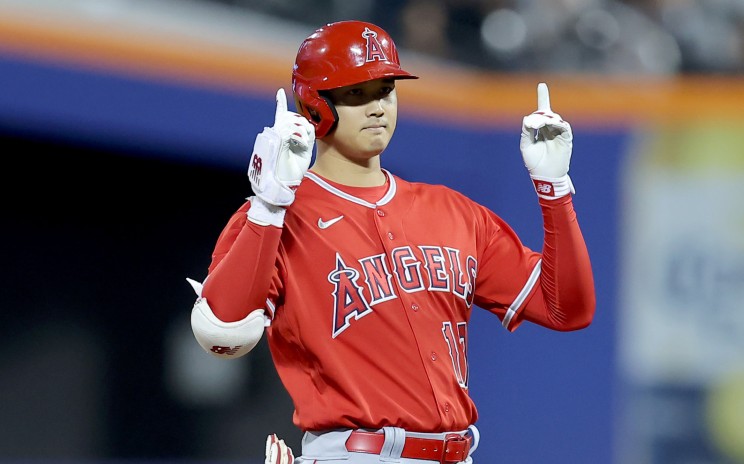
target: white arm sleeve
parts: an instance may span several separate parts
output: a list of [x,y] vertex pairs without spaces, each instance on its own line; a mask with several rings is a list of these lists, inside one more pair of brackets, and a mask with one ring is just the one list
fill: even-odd
[[204,350],[217,357],[230,359],[240,357],[251,351],[260,340],[264,331],[266,320],[263,309],[257,309],[248,314],[243,320],[232,322],[223,322],[215,316],[205,298],[201,297],[202,284],[191,279],[187,279],[196,292],[198,297],[191,312],[191,327],[197,341]]

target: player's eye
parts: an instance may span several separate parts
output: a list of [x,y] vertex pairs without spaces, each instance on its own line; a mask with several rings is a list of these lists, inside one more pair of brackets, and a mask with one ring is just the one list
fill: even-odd
[[382,96],[386,96],[392,93],[394,89],[394,86],[385,86],[380,89],[380,93]]

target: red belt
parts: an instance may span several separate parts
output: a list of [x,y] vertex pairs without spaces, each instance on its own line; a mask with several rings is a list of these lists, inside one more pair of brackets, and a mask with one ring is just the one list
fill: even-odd
[[[402,458],[434,461],[444,464],[458,463],[466,459],[472,443],[472,437],[455,434],[447,434],[444,439],[435,439],[411,437],[406,437],[404,446],[401,454]],[[379,454],[382,450],[385,439],[384,433],[369,432],[354,430],[346,442],[347,451],[375,454]]]

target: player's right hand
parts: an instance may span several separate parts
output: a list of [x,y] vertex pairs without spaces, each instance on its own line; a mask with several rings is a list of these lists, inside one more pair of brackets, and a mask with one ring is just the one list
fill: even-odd
[[539,196],[543,198],[552,199],[558,198],[574,192],[568,173],[572,150],[573,135],[570,124],[558,114],[552,111],[547,84],[541,83],[537,86],[538,109],[523,119],[520,147],[525,165],[529,172]]
[[278,438],[276,434],[272,434],[267,437],[266,446],[266,455],[265,464],[294,464],[294,457],[291,448],[286,445],[284,441]]
[[277,102],[274,125],[266,128],[256,137],[252,155],[249,162],[248,175],[253,192],[260,199],[271,205],[285,207],[290,205],[294,200],[294,192],[301,182],[310,165],[315,139],[315,129],[304,116],[287,110],[287,100],[284,89],[280,88],[275,96]]

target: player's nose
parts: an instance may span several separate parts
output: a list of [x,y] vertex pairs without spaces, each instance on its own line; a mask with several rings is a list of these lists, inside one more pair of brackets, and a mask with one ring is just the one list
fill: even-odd
[[385,111],[384,112],[383,104],[381,99],[372,99],[367,105],[367,116],[379,116],[383,115]]

